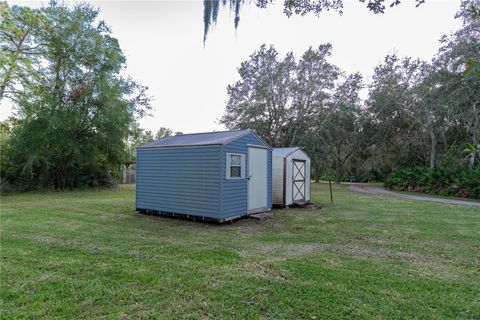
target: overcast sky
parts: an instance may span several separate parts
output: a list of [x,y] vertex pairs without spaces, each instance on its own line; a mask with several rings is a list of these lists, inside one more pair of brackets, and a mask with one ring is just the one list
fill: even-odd
[[[141,126],[155,132],[162,126],[186,133],[219,130],[224,128],[217,121],[222,115],[227,100],[226,87],[238,80],[237,67],[263,43],[272,44],[282,55],[291,50],[298,58],[308,47],[330,42],[333,46],[332,62],[348,73],[361,72],[367,79],[372,76],[373,68],[389,53],[396,52],[402,56],[410,56],[430,60],[438,49],[440,37],[459,28],[462,22],[453,18],[459,6],[459,0],[430,0],[416,9],[413,1],[404,0],[400,6],[390,9],[384,15],[375,15],[369,11],[357,0],[344,0],[344,15],[326,11],[318,17],[311,15],[287,18],[282,12],[282,0],[277,0],[276,4],[262,10],[252,4],[243,6],[238,30],[234,30],[232,14],[228,8],[223,8],[219,15],[218,23],[210,30],[205,47],[203,43],[203,1],[182,2],[178,1],[90,1],[93,5],[100,8],[102,17],[111,27],[127,58],[127,73],[149,88],[149,94],[153,97],[151,117],[141,119]],[[8,103],[2,101],[0,109],[0,119],[4,119],[12,113]],[[7,1],[11,4],[32,5],[32,2]]]

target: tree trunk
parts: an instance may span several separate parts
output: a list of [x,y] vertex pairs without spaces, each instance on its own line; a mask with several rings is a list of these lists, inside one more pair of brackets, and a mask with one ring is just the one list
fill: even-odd
[[442,140],[443,148],[444,151],[448,150],[448,146],[449,147],[446,135],[445,130],[441,129],[441,136]]
[[340,154],[337,150],[336,159],[336,167],[335,165],[336,173],[336,182],[339,183],[341,182],[341,178],[343,173],[342,162],[340,156]]
[[1,101],[4,95],[5,90],[6,86],[5,81],[0,87],[0,101]]
[[320,166],[320,161],[317,160],[315,166],[315,183],[319,183],[320,174],[321,164]]
[[437,146],[437,138],[433,128],[433,126],[430,130],[431,145],[430,160],[430,169],[435,169],[436,160]]
[[474,166],[475,162],[475,153],[472,153],[470,157],[469,158],[469,167],[471,170]]
[[469,165],[470,168],[473,168],[475,164],[476,152],[479,141],[478,142],[479,139],[477,135],[477,131],[480,124],[480,112],[477,111],[477,103],[476,101],[473,105],[473,111],[474,117],[473,122],[471,128],[472,138],[472,142],[475,148],[470,158]]

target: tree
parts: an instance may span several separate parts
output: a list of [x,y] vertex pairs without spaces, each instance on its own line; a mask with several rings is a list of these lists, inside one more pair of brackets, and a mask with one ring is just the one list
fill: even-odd
[[472,14],[469,8],[473,7],[480,8],[480,1],[475,0],[471,1],[463,1],[457,17],[463,19],[463,27],[449,36],[445,36],[441,39],[443,44],[435,60],[438,69],[443,76],[442,83],[444,84],[446,93],[444,98],[455,118],[461,126],[466,136],[458,138],[466,144],[477,145],[480,141],[480,77],[474,72],[465,73],[464,71],[469,69],[468,62],[480,61],[480,18]]
[[[478,25],[480,22],[480,0],[463,0],[461,3],[461,7],[459,11],[456,16],[458,18],[463,18],[464,26],[473,25],[477,24],[477,34],[478,32]],[[480,76],[480,58],[474,59],[469,59],[466,63],[466,67],[465,74],[474,73],[478,76]]]
[[136,151],[137,147],[141,146],[150,142],[154,141],[154,137],[151,131],[141,128],[140,127],[137,121],[132,122],[129,132],[124,142],[126,155],[126,161],[134,161],[136,158]]
[[385,166],[386,171],[407,165],[424,165],[426,157],[425,152],[418,152],[423,149],[422,142],[418,134],[423,123],[415,116],[415,111],[418,106],[418,98],[415,93],[416,87],[423,79],[423,70],[424,62],[410,58],[401,59],[395,55],[389,55],[375,70],[369,92],[369,97],[367,102],[368,110],[371,115],[372,126],[375,130],[375,144],[380,149],[381,161]]
[[40,70],[38,80],[25,86],[21,80],[22,90],[15,94],[17,119],[12,131],[7,151],[9,162],[5,175],[8,182],[17,187],[24,190],[39,188],[66,188],[110,184],[114,182],[114,176],[125,157],[125,141],[133,124],[149,109],[149,99],[146,93],[146,88],[120,75],[125,63],[125,58],[116,39],[110,35],[111,32],[103,20],[98,20],[98,11],[86,4],[78,5],[72,9],[54,3],[40,10],[49,27],[48,32],[40,32],[35,42],[45,44],[36,69]]
[[267,143],[273,146],[279,146],[281,142],[281,134],[288,117],[287,110],[291,107],[292,97],[290,91],[292,87],[295,62],[292,53],[287,54],[283,60],[278,60],[278,53],[272,46],[268,48],[263,44],[258,51],[251,55],[247,61],[243,62],[238,70],[241,80],[234,84],[227,87],[229,98],[225,113],[220,122],[230,129],[238,129],[251,128],[265,138]]
[[442,101],[442,79],[441,74],[437,73],[432,65],[424,64],[420,67],[424,70],[419,71],[425,76],[419,83],[417,83],[413,93],[419,97],[416,102],[415,108],[412,111],[413,117],[419,124],[419,129],[427,133],[429,137],[428,142],[429,140],[429,166],[432,170],[436,168],[439,135],[445,127],[446,114],[444,109],[445,105]]
[[155,136],[155,140],[156,138],[157,140],[165,137],[172,136],[173,133],[171,129],[163,127],[160,127]]
[[337,183],[341,181],[345,173],[345,165],[356,152],[356,141],[358,132],[357,121],[361,112],[361,108],[359,92],[362,87],[362,76],[358,73],[347,76],[343,82],[338,85],[332,98],[329,114],[324,124],[328,139],[329,144],[333,147],[333,156]]
[[477,156],[480,156],[480,144],[475,145],[471,143],[468,143],[463,151],[463,153],[468,159],[469,167],[472,168],[473,168],[475,164],[475,160]]
[[294,145],[300,132],[304,132],[310,124],[310,119],[317,117],[324,118],[326,105],[331,95],[340,72],[337,67],[328,62],[332,48],[330,43],[320,45],[316,50],[310,47],[303,55],[297,65],[292,92],[293,98],[292,106],[289,111],[289,116],[288,125],[285,129],[285,137],[283,144],[288,146]]
[[39,39],[39,33],[46,30],[47,26],[45,18],[38,10],[17,6],[9,7],[7,3],[1,2],[0,7],[0,101],[6,96],[13,98],[21,80],[23,86],[25,86],[37,76],[39,65],[38,60],[43,48],[43,44]]
[[[268,48],[264,45],[239,67],[241,80],[227,88],[229,99],[225,113],[221,120],[228,128],[235,129],[252,128],[272,146],[281,147],[303,144],[311,157],[317,174],[329,159],[324,156],[334,151],[334,142],[340,141],[340,128],[335,128],[338,140],[334,139],[329,129],[335,127],[332,121],[337,121],[339,125],[345,124],[347,120],[336,116],[336,112],[342,112],[358,106],[358,92],[361,86],[361,76],[358,74],[347,77],[344,83],[335,90],[335,83],[341,71],[328,61],[332,48],[330,44],[322,44],[317,49],[309,48],[296,64],[292,53],[288,53],[283,59],[279,58],[278,53],[273,47]],[[346,160],[342,159],[344,151],[337,143],[338,166]],[[350,116],[351,123],[355,122],[355,117]]]

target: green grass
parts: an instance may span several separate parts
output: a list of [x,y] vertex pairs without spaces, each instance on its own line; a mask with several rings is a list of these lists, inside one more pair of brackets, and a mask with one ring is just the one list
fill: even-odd
[[268,221],[244,219],[231,224],[217,225],[136,214],[134,210],[134,188],[128,185],[112,190],[36,193],[2,196],[1,217],[1,315],[2,319],[51,318],[89,319],[95,317],[111,319],[134,318],[188,318],[195,319],[252,318],[302,319],[363,318],[447,318],[480,319],[480,208],[414,201],[352,192],[344,185],[334,185],[335,204],[329,205],[328,185],[312,185],[314,202],[326,205],[322,210],[275,210]]

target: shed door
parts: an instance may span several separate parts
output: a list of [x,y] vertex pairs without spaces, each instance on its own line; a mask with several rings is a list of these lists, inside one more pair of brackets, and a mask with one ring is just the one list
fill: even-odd
[[267,204],[268,186],[267,180],[268,178],[268,157],[267,150],[262,148],[249,147],[248,150],[248,213],[260,212],[266,210],[268,206]]
[[306,164],[305,160],[293,160],[293,166],[292,170],[293,174],[293,194],[292,196],[293,202],[300,201],[305,201],[306,187],[305,179],[306,175]]

